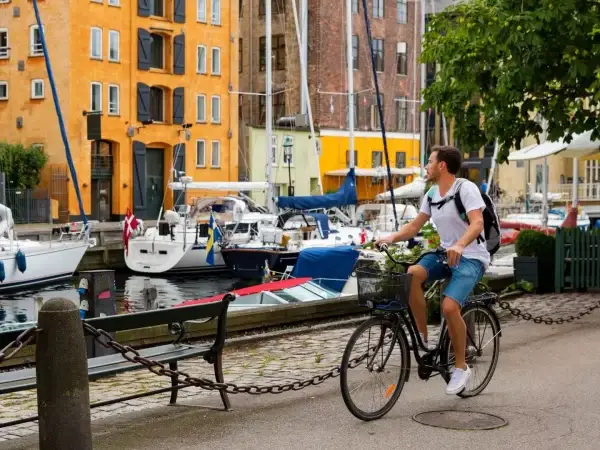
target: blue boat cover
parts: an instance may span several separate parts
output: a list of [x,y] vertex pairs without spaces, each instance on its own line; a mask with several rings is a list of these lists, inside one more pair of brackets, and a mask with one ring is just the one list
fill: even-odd
[[330,232],[329,223],[329,217],[325,214],[314,213],[306,215],[312,216],[316,221],[321,235],[323,239],[328,238]]
[[301,250],[294,268],[291,275],[296,278],[305,277],[320,278],[319,285],[337,292],[341,292],[354,267],[355,263],[359,256],[359,251],[356,247],[350,246],[339,246],[337,247],[325,247],[309,248]]
[[336,193],[318,196],[301,196],[297,197],[287,196],[279,197],[276,202],[280,208],[291,208],[301,210],[338,207],[353,204],[357,204],[357,200],[355,176],[354,168],[350,168],[344,183]]

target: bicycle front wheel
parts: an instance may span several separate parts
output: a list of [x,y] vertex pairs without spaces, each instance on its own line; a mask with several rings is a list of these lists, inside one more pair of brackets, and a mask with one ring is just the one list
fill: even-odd
[[408,374],[410,359],[408,346],[401,327],[398,332],[398,338],[393,342],[394,330],[399,324],[385,317],[373,317],[361,324],[351,336],[346,347],[342,360],[340,374],[340,382],[343,400],[351,413],[356,417],[364,421],[369,421],[381,418],[391,410],[401,393]]

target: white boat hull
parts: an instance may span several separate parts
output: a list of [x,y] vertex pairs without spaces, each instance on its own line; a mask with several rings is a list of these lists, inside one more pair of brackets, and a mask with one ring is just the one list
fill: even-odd
[[125,261],[128,268],[134,272],[141,273],[155,274],[173,272],[188,272],[192,271],[205,272],[221,270],[226,267],[220,251],[220,246],[215,243],[214,254],[215,265],[210,265],[206,260],[207,252],[205,243],[192,243],[184,245],[180,242],[155,239],[146,239],[138,237],[129,241],[129,251],[125,253]]
[[[62,242],[40,242],[30,241],[18,246],[14,243],[11,251],[7,245],[1,244],[5,251],[0,251],[0,260],[4,263],[5,279],[0,285],[0,292],[5,292],[47,284],[70,278],[76,270],[89,245],[86,241]],[[26,269],[23,273],[18,269],[15,256],[19,247],[26,256]]]

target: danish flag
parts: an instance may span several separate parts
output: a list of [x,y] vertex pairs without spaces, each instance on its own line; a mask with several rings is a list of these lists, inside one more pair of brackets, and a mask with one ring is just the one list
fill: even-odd
[[139,223],[128,207],[124,221],[123,232],[123,239],[126,255],[128,255],[128,242],[130,238],[133,231],[139,226]]

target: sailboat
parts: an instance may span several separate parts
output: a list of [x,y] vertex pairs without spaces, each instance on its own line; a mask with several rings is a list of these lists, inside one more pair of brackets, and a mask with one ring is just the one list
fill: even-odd
[[[89,237],[91,230],[84,212],[77,176],[71,155],[70,150],[50,61],[43,27],[38,7],[37,0],[33,0],[33,4],[48,76],[52,91],[54,103],[73,183],[79,204],[80,213],[83,219],[83,227],[78,233],[62,233],[57,241],[34,241],[17,239],[12,212],[6,205],[0,205],[0,292],[4,293],[24,288],[48,284],[67,279],[73,275],[88,248],[95,245],[95,240]],[[73,239],[65,240],[67,234]]]

